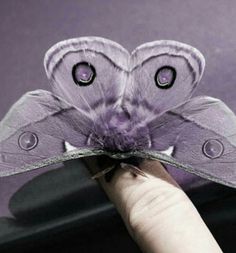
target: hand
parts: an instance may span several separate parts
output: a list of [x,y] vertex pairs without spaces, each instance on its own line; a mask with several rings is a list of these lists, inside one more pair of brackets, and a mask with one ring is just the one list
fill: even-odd
[[[139,168],[145,172],[146,177],[139,175],[135,177],[128,170],[122,169],[117,170],[111,182],[107,183],[103,177],[99,178],[101,184],[110,199],[115,205],[118,211],[123,219],[130,234],[144,252],[153,253],[181,253],[185,252],[192,253],[217,253],[222,252],[220,248],[200,216],[198,212],[190,200],[184,192],[158,161],[144,161]],[[94,162],[89,159],[87,162],[92,169],[96,168]]]

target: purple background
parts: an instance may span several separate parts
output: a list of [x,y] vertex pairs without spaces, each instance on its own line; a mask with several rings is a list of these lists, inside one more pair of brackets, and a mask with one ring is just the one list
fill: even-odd
[[236,80],[235,72],[236,68],[236,8],[234,1],[205,0],[189,1],[177,1],[171,0],[159,1],[151,0],[147,1],[137,0],[122,1],[112,0],[72,0],[68,1],[52,0],[24,0],[20,1],[14,0],[2,0],[0,4],[0,57],[3,61],[0,65],[0,117],[2,118],[12,104],[25,92],[39,88],[49,89],[43,66],[43,59],[45,51],[56,42],[73,37],[92,35],[105,37],[116,41],[131,50],[142,43],[160,39],[173,39],[190,44],[198,48],[206,56],[206,70],[197,94],[205,94],[221,98],[236,112],[235,86]]
[[[234,1],[205,0],[187,1],[162,0],[157,1],[153,0],[146,1],[138,0],[121,1],[113,0],[82,0],[78,1],[40,0],[35,1],[31,0],[18,1],[14,0],[1,0],[0,5],[0,57],[1,61],[0,68],[0,118],[2,118],[13,103],[27,91],[41,88],[49,89],[48,82],[43,67],[43,58],[46,50],[58,41],[74,37],[85,36],[100,36],[114,40],[130,50],[145,42],[162,39],[172,39],[187,43],[199,49],[206,56],[206,69],[200,86],[195,94],[203,94],[217,97],[223,100],[236,112],[236,101],[235,97],[236,73],[236,6]],[[2,204],[6,192],[19,182],[23,183],[31,177],[30,173],[26,176],[19,175],[17,179],[0,179],[0,199]],[[5,206],[0,205],[0,215],[9,215]]]

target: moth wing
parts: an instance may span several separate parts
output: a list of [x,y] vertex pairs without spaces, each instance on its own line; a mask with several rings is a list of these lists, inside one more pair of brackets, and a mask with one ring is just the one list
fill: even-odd
[[110,106],[114,107],[118,103],[120,103],[126,83],[129,58],[129,54],[123,47],[116,43],[107,39],[96,37],[80,37],[63,41],[56,44],[46,53],[44,63],[46,72],[49,79],[51,81],[53,93],[62,97],[75,106],[88,112],[95,117],[100,110],[106,110]]
[[126,87],[124,95],[123,103],[129,112],[133,113],[133,115],[137,109],[144,117],[151,117],[164,112],[188,100],[191,96],[202,76],[205,65],[205,61],[203,55],[196,49],[188,45],[179,42],[167,40],[161,40],[143,44],[133,51],[131,58],[131,66],[132,78]]
[[[164,155],[164,162],[165,162],[210,180],[224,184],[232,187],[236,187],[236,116],[221,100],[209,97],[204,96],[200,97],[196,97],[192,99],[180,106],[167,112],[160,117],[152,121],[149,125],[150,132],[153,140],[152,146],[152,150],[158,154],[168,147],[172,146],[173,150],[172,154],[168,156]],[[165,140],[165,147],[160,143]]]
[[0,177],[6,176],[45,166],[51,164],[60,162],[65,160],[72,159],[75,154],[66,152],[65,141],[79,149],[86,150],[89,155],[94,147],[88,148],[86,143],[88,136],[88,132],[94,123],[84,111],[79,110],[62,99],[46,91],[40,90],[35,91],[26,93],[22,98],[15,103],[0,123]]

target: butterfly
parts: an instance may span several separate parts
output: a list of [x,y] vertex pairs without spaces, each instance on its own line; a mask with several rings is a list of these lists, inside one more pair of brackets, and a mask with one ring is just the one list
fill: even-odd
[[14,104],[0,123],[0,177],[5,177],[69,160],[83,157],[104,155],[121,161],[133,157],[158,160],[164,164],[168,164],[213,181],[236,188],[236,116],[221,100],[206,96],[191,97],[201,78],[205,67],[205,61],[203,55],[196,49],[190,46],[179,42],[168,40],[161,40],[143,44],[130,53],[120,45],[110,40],[97,37],[81,37],[60,42],[51,47],[45,55],[44,66],[51,85],[52,92],[41,90],[36,90],[27,93]]

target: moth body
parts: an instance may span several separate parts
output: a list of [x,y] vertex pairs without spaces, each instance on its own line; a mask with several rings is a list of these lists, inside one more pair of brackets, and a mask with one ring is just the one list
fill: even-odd
[[0,123],[0,177],[7,176],[86,156],[98,156],[105,155],[115,159],[124,168],[138,172],[138,164],[134,164],[138,157],[145,159],[157,159],[162,162],[185,170],[210,180],[230,186],[236,187],[236,115],[221,101],[207,96],[191,97],[201,78],[205,67],[205,61],[203,55],[196,49],[188,45],[176,41],[164,40],[146,43],[138,47],[131,53],[117,43],[103,38],[93,37],[82,37],[59,42],[46,53],[44,64],[46,72],[51,84],[52,92],[40,90],[26,93],[10,110]]
[[141,119],[136,116],[134,117],[124,110],[111,109],[111,110],[100,115],[96,121],[87,140],[87,144],[93,146],[97,146],[107,151],[114,152],[128,152],[137,150],[141,150],[143,148],[149,148],[151,144],[151,141],[147,125],[143,126]]

